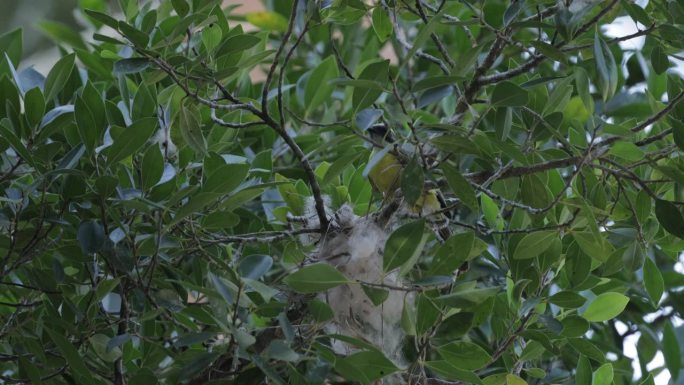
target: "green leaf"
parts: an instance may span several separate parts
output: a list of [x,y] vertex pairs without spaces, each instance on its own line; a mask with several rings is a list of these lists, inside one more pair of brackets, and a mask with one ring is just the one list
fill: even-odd
[[492,92],[491,99],[492,105],[499,107],[503,106],[508,107],[525,106],[528,102],[528,92],[516,84],[508,81],[497,83]]
[[362,284],[362,288],[367,297],[370,299],[374,306],[378,306],[384,302],[389,296],[389,290],[377,287],[374,287]]
[[645,260],[643,270],[643,275],[644,285],[649,296],[653,304],[657,306],[664,292],[664,281],[661,273],[654,261],[647,257]]
[[619,293],[613,292],[605,292],[598,296],[591,302],[582,316],[587,320],[591,322],[603,322],[617,317],[625,308],[629,300],[629,298]]
[[335,370],[341,374],[347,379],[360,382],[365,385],[369,385],[378,379],[393,373],[399,369],[379,351],[371,350],[369,351],[362,351],[340,359],[335,362]]
[[118,61],[114,63],[113,68],[113,75],[120,75],[133,74],[141,72],[148,68],[152,64],[149,60],[145,58],[126,58]]
[[[23,47],[23,32],[21,28],[17,28],[17,29],[4,33],[0,37],[0,51],[6,54],[15,68],[18,67],[21,59]],[[2,63],[0,66],[0,75],[7,71],[5,68],[6,64]]]
[[75,54],[73,53],[61,58],[53,67],[50,71],[45,81],[45,101],[52,101],[64,87],[74,67],[75,59]]
[[591,365],[588,358],[584,355],[580,355],[578,361],[575,379],[576,385],[592,385],[592,375],[593,377]]
[[287,342],[283,340],[272,340],[264,353],[270,358],[276,360],[290,362],[296,362],[300,360],[300,355],[290,348]]
[[590,92],[590,85],[589,76],[587,72],[584,68],[577,66],[574,70],[574,75],[577,92],[581,99],[585,107],[590,114],[594,111],[594,102]]
[[223,279],[210,272],[209,271],[208,276],[209,280],[221,296],[225,300],[226,304],[230,305],[234,304],[235,300],[235,296],[232,291]]
[[331,55],[321,62],[311,73],[307,82],[304,97],[306,112],[314,111],[317,107],[329,101],[336,85],[330,84],[330,80],[337,78],[339,74],[335,57]]
[[122,160],[138,151],[143,146],[156,130],[157,126],[157,118],[144,118],[135,122],[128,127],[124,128],[118,127],[120,132],[114,139],[114,143],[105,150],[107,158],[107,163],[111,165]]
[[95,221],[84,221],[79,225],[77,237],[84,254],[90,254],[98,252],[101,250],[105,240],[105,235],[103,226]]
[[558,236],[558,232],[554,230],[543,231],[528,233],[517,245],[512,259],[524,259],[533,258],[539,255],[548,249],[553,243]]
[[143,190],[148,190],[160,181],[164,171],[164,158],[158,145],[151,145],[146,151],[143,157],[141,173],[141,186]]
[[607,44],[599,37],[598,32],[596,32],[594,42],[594,55],[596,63],[598,78],[598,84],[603,96],[603,100],[606,101],[614,95],[617,88],[618,76],[616,63],[614,57]]
[[445,241],[436,252],[429,273],[432,275],[438,274],[445,275],[450,275],[471,257],[471,253],[475,240],[475,236],[473,232],[465,232],[454,234]]
[[424,293],[418,295],[416,302],[416,331],[417,335],[423,335],[432,329],[437,321],[440,314],[440,310],[429,296]]
[[643,381],[638,384],[640,385],[655,385],[654,379],[652,374],[651,373],[647,373],[649,374],[645,377]]
[[216,53],[216,57],[221,57],[237,52],[242,52],[248,50],[256,45],[261,42],[260,38],[256,36],[244,34],[240,34],[238,35],[232,36],[226,39],[224,43],[219,47]]
[[45,110],[45,100],[41,91],[40,88],[36,87],[26,92],[24,96],[24,105],[26,116],[28,121],[31,126],[36,127],[40,124],[43,118]]
[[202,155],[207,155],[207,143],[202,131],[200,123],[199,111],[195,105],[189,102],[181,104],[180,109],[174,121],[176,128],[178,129],[187,145],[197,154]]
[[662,344],[662,350],[664,357],[666,366],[671,376],[673,383],[678,378],[681,367],[681,346],[676,333],[669,319],[665,324],[663,331]]
[[171,0],[171,3],[173,7],[177,14],[181,17],[185,17],[188,13],[190,11],[190,7],[187,2],[187,0]]
[[562,291],[555,294],[549,298],[549,302],[561,307],[566,308],[578,308],[584,305],[586,298],[575,292],[569,291]]
[[527,385],[527,382],[520,377],[516,375],[512,374],[507,374],[506,377],[506,385]]
[[443,172],[449,186],[456,196],[470,209],[475,212],[479,211],[479,207],[475,193],[471,185],[462,175],[457,169],[446,162],[441,162],[440,168]]
[[267,255],[254,254],[246,257],[241,260],[238,269],[239,274],[243,277],[251,279],[256,280],[260,278],[265,274],[266,274],[273,264],[273,258]]
[[90,370],[86,367],[85,362],[82,357],[72,343],[70,343],[68,339],[54,331],[46,328],[45,330],[61,352],[69,365],[70,370],[79,380],[78,382],[82,384],[95,384],[94,379],[91,377]]
[[222,38],[222,31],[219,25],[215,23],[211,23],[203,29],[201,35],[202,41],[208,52],[212,52],[221,42]]
[[461,369],[455,366],[447,360],[440,360],[438,361],[431,361],[425,362],[425,366],[444,378],[456,381],[463,381],[466,383],[478,384],[479,385],[484,383],[482,381],[474,372]]
[[373,29],[380,42],[384,42],[392,35],[393,31],[393,26],[391,21],[389,17],[386,12],[381,5],[377,5],[373,10],[371,19]]
[[613,382],[613,376],[614,376],[612,364],[606,363],[598,368],[593,374],[592,379],[592,385],[611,385]]
[[494,295],[499,291],[499,287],[489,287],[487,288],[467,288],[459,290],[455,292],[437,297],[435,300],[449,306],[456,308],[466,308],[478,305]]
[[419,220],[404,225],[396,230],[390,235],[385,244],[383,259],[383,271],[389,272],[405,264],[414,263],[422,251],[427,238],[425,234],[425,220]]
[[643,151],[639,147],[634,144],[630,142],[621,141],[616,143],[610,148],[609,153],[610,154],[628,161],[635,162],[642,159],[644,155]]
[[93,19],[99,22],[108,26],[113,29],[118,29],[118,23],[116,19],[105,13],[92,9],[84,9],[84,12]]
[[314,300],[309,301],[308,305],[309,314],[313,317],[316,322],[326,322],[334,317],[334,313],[330,306],[326,303],[316,299],[312,299]]
[[82,97],[77,96],[74,106],[74,114],[77,124],[79,135],[88,153],[92,153],[100,141],[101,133],[98,127],[95,117]]
[[673,121],[672,123],[673,137],[675,143],[679,148],[679,149],[684,151],[684,123],[676,122],[678,121]]
[[110,339],[109,337],[103,334],[96,334],[89,337],[89,342],[97,356],[101,359],[106,362],[112,363],[121,357],[122,353],[121,349],[117,348],[111,349],[107,349],[107,345]]
[[585,231],[583,232],[575,231],[571,234],[583,252],[595,259],[602,262],[606,262],[612,251],[609,244],[604,239],[599,236],[597,237],[593,232]]
[[424,175],[423,168],[419,163],[418,159],[415,155],[403,169],[401,175],[401,189],[407,204],[411,206],[414,205],[424,192]]
[[644,190],[640,190],[637,195],[635,206],[636,215],[638,220],[641,224],[645,223],[650,216],[652,211],[652,201],[650,195]]
[[437,349],[438,353],[446,360],[454,366],[461,369],[468,370],[476,370],[481,368],[488,364],[492,357],[483,348],[476,344],[464,341],[457,341],[438,347]]
[[680,238],[684,238],[684,218],[678,207],[674,204],[666,200],[656,199],[655,210],[656,218],[664,230]]
[[106,295],[110,293],[118,286],[120,282],[120,278],[116,277],[118,278],[104,280],[100,281],[97,286],[95,294],[98,300],[102,300]]
[[670,65],[668,57],[660,45],[656,45],[651,52],[650,59],[651,57],[651,63],[656,74],[660,74],[664,73],[668,69]]
[[132,43],[139,48],[146,48],[148,44],[150,36],[124,21],[118,21],[118,30]]
[[44,20],[36,24],[37,28],[40,30],[51,39],[58,44],[67,44],[74,48],[87,49],[87,47],[80,34],[69,26],[60,22]]
[[323,179],[323,184],[327,184],[332,182],[336,178],[350,165],[364,154],[363,152],[351,152],[340,157],[333,162],[327,170]]
[[266,11],[248,13],[245,17],[248,22],[261,29],[268,30],[283,32],[287,30],[288,24],[287,19],[278,13]]
[[352,282],[332,266],[326,263],[316,263],[304,267],[297,271],[287,276],[284,280],[286,284],[296,291],[302,293],[314,293],[327,290],[334,287]]
[[237,164],[224,164],[215,169],[207,178],[202,187],[202,192],[211,193],[227,194],[233,191],[244,181],[248,174],[249,170],[249,165],[236,163]]
[[[357,80],[363,80],[378,81],[382,85],[386,84],[389,76],[389,59],[368,64],[362,71]],[[373,104],[378,98],[381,95],[382,91],[377,89],[369,88],[355,87],[352,93],[352,106],[355,111],[359,111]]]

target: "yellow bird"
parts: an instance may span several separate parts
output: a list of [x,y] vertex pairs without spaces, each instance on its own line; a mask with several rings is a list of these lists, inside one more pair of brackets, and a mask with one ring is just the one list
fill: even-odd
[[[403,166],[397,157],[388,152],[383,155],[375,152],[371,157],[371,162],[374,156],[382,156],[368,173],[369,180],[374,189],[382,193],[385,198],[391,197],[400,186]],[[433,215],[441,210],[443,206],[438,188],[430,190],[425,190],[412,206],[408,208],[410,214],[420,217],[426,218],[436,234],[444,241],[450,237],[450,232],[448,228],[449,220],[444,214]]]
[[[386,152],[378,162],[373,167],[368,173],[369,180],[372,186],[386,197],[393,195],[397,188],[399,188],[403,166],[396,156],[388,152]],[[376,153],[370,157],[372,158],[378,153]]]

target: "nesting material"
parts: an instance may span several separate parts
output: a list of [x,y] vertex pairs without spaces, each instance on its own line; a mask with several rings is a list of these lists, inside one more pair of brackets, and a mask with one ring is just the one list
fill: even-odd
[[[334,319],[325,327],[328,333],[344,335],[364,340],[371,343],[383,351],[386,356],[397,364],[402,365],[401,344],[405,335],[400,325],[404,303],[414,300],[408,292],[390,289],[388,297],[381,305],[375,306],[363,290],[362,283],[339,286],[319,295],[321,299],[327,301],[334,313]],[[381,284],[394,287],[403,286],[397,272],[383,273],[383,249],[389,233],[384,229],[379,227],[371,217],[356,217],[350,206],[345,205],[334,216],[340,230],[330,234],[322,241],[318,251],[318,259],[325,261],[334,266],[350,280],[374,284]],[[354,349],[343,342],[335,341],[333,347],[338,354],[350,354]]]

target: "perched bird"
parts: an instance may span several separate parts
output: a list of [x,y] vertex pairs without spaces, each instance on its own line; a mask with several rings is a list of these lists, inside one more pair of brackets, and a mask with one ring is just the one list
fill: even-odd
[[375,165],[369,170],[368,175],[369,180],[374,189],[383,194],[383,196],[388,197],[392,196],[395,190],[399,188],[403,166],[402,164],[396,156],[385,150],[378,152],[374,150],[373,154],[371,156],[371,160],[374,160],[374,157],[380,157]]
[[[393,197],[395,193],[400,186],[404,165],[399,158],[389,151],[390,147],[378,151],[374,150],[369,161],[371,167],[368,173],[368,177],[371,184],[374,189],[382,194],[385,199]],[[442,213],[438,213],[445,207],[444,202],[441,196],[441,192],[437,188],[423,191],[414,204],[405,207],[410,215],[427,219],[436,234],[444,241],[449,238],[451,234],[448,228],[448,218]]]

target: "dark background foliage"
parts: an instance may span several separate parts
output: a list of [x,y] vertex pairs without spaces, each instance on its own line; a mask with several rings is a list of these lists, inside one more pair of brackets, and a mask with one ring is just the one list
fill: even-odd
[[[684,162],[684,82],[669,62],[682,59],[684,7],[682,1],[651,1],[644,7],[620,0],[565,4],[548,1],[427,1],[289,0],[266,2],[266,11],[239,16],[216,0],[174,0],[154,2],[120,0],[114,4],[81,0],[77,14],[97,32],[86,38],[65,25],[42,30],[59,48],[60,58],[48,73],[41,74],[21,59],[26,50],[20,29],[0,35],[0,153],[0,382],[50,384],[223,384],[356,382],[368,384],[393,371],[410,383],[541,384],[652,384],[655,377],[683,385],[681,369],[684,342],[681,252],[684,248]],[[337,229],[325,206],[332,211],[349,204],[357,215],[391,216],[392,261],[406,274],[404,287],[357,281],[375,301],[392,289],[415,293],[416,302],[406,304],[402,321],[408,366],[400,369],[376,348],[356,339],[339,337],[359,349],[347,358],[333,352],[322,328],[332,315],[329,305],[309,295],[347,282],[334,268],[307,264],[316,246],[305,240]],[[403,163],[399,192],[390,198],[373,189],[366,175],[383,154],[392,154]],[[430,190],[444,198],[440,209],[407,214]],[[600,27],[620,17],[637,30],[612,39]],[[620,42],[644,37],[643,48],[625,49]],[[390,132],[396,142],[383,143],[374,132]],[[446,240],[436,234],[438,225],[452,234]]]

